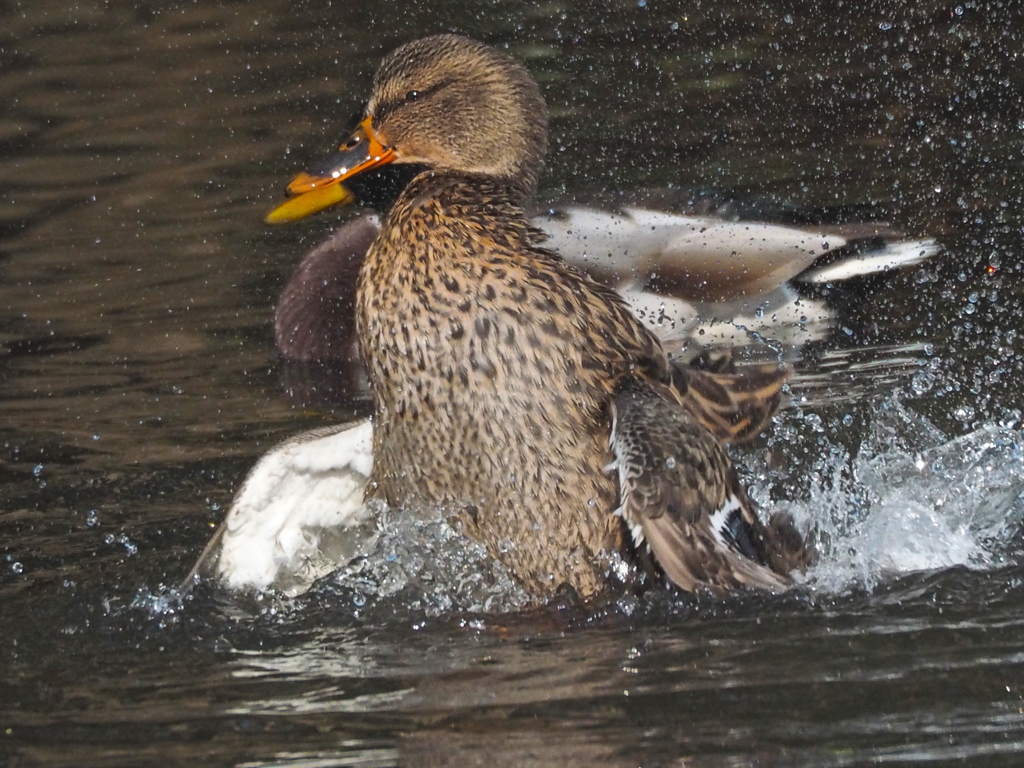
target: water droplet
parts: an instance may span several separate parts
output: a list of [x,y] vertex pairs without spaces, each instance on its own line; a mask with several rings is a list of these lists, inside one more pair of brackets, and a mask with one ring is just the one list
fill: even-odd
[[21,562],[13,562],[10,566],[11,572],[17,575],[23,574],[24,567]]
[[130,540],[126,534],[122,533],[116,538],[117,542],[124,546],[126,553],[130,556],[137,554],[138,548],[136,544]]
[[918,395],[922,395],[928,392],[934,387],[935,381],[935,376],[931,373],[927,371],[919,371],[914,376],[911,382],[911,389]]
[[967,423],[973,420],[975,416],[975,409],[968,405],[963,405],[954,410],[953,415],[956,419],[964,423]]
[[636,611],[640,604],[639,600],[635,595],[628,593],[617,600],[616,603],[617,608],[626,616],[631,616]]

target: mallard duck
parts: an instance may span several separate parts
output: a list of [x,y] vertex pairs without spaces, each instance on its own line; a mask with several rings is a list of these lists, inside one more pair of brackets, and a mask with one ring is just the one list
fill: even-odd
[[[747,441],[763,429],[778,406],[788,367],[772,365],[736,370],[728,363],[689,365],[668,357],[664,305],[653,323],[648,288],[639,277],[620,288],[607,262],[631,261],[672,276],[689,302],[765,297],[845,243],[838,238],[775,227],[684,217],[665,218],[641,209],[600,215],[580,208],[530,221],[525,211],[545,153],[546,109],[537,87],[521,64],[477,42],[445,34],[409,43],[384,58],[360,124],[334,154],[288,185],[292,197],[267,220],[292,220],[356,196],[377,208],[383,220],[357,219],[309,257],[286,291],[276,316],[279,345],[295,357],[339,356],[337,295],[339,264],[358,264],[356,328],[374,402],[373,434],[366,423],[288,442],[263,459],[240,494],[226,524],[217,573],[231,586],[268,586],[285,563],[310,546],[309,529],[359,524],[358,513],[290,527],[283,523],[289,503],[273,506],[280,514],[259,513],[279,484],[296,475],[318,480],[343,467],[372,496],[404,508],[441,507],[534,594],[543,598],[564,583],[586,597],[602,590],[610,552],[646,548],[669,580],[682,589],[721,591],[744,586],[780,591],[807,557],[801,538],[783,514],[762,525],[740,483],[723,445]],[[315,441],[357,447],[351,462],[311,463],[306,452]],[[932,244],[918,242],[884,258],[890,267],[928,257]],[[273,555],[255,560],[245,554],[249,542],[274,540]],[[552,243],[596,270],[600,283],[551,250]],[[752,256],[723,268],[719,259],[738,251]],[[589,236],[579,236],[580,221],[596,219]],[[680,246],[692,255],[680,268]]]
[[[710,348],[733,348],[766,342],[793,358],[806,344],[824,339],[835,325],[835,309],[819,295],[833,285],[919,264],[939,252],[936,241],[904,239],[884,225],[848,224],[831,227],[800,227],[736,218],[729,205],[707,197],[692,198],[675,193],[656,195],[635,205],[613,207],[562,203],[535,209],[530,222],[546,235],[545,246],[623,296],[636,316],[654,332],[671,356],[693,357]],[[276,344],[285,361],[338,363],[330,368],[332,377],[352,378],[360,366],[354,331],[354,305],[358,270],[381,225],[378,214],[365,214],[351,218],[305,256],[285,287],[275,307],[274,324]],[[666,210],[643,207],[657,203],[669,206]]]
[[535,187],[546,145],[546,107],[535,83],[521,64],[480,43],[447,34],[409,43],[383,59],[361,122],[335,154],[288,186],[298,201],[346,184],[382,210],[383,222],[360,267],[356,301],[357,335],[374,402],[372,470],[367,492],[398,508],[442,507],[506,566],[526,589],[540,598],[567,584],[586,598],[602,589],[609,553],[623,548],[627,530],[636,545],[648,546],[666,575],[682,589],[726,589],[744,585],[776,590],[786,587],[789,568],[803,553],[782,551],[795,540],[761,524],[738,480],[722,443],[743,441],[761,432],[778,405],[788,368],[769,365],[740,373],[673,364],[655,335],[637,320],[622,297],[559,258],[526,216],[524,206]]

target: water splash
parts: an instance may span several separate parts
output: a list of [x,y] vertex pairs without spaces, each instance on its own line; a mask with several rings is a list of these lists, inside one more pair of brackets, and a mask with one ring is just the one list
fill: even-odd
[[[152,589],[143,585],[138,589],[126,607],[130,610],[140,611],[152,618],[164,622],[172,623],[176,621],[185,606],[186,597],[177,589],[161,584]],[[120,616],[124,613],[125,607],[120,601],[116,601],[108,597],[104,599],[103,605],[105,614],[112,617]]]
[[490,556],[482,545],[467,538],[454,528],[439,510],[413,515],[406,511],[392,509],[382,502],[371,502],[377,526],[377,535],[370,551],[337,571],[320,585],[320,590],[341,598],[352,606],[354,615],[358,617],[381,611],[394,612],[396,605],[407,611],[432,617],[457,611],[471,613],[501,613],[520,609],[530,602],[527,594],[513,580],[505,567]]
[[[870,408],[865,437],[857,448],[839,444],[821,425],[817,414],[795,414],[782,425],[773,447],[800,431],[825,432],[810,440],[804,439],[782,445],[789,454],[817,448],[809,485],[801,498],[789,504],[771,502],[775,507],[788,507],[796,520],[809,530],[817,551],[817,561],[802,579],[813,590],[840,594],[855,588],[873,589],[886,580],[908,573],[953,568],[989,569],[1008,563],[1024,517],[1024,435],[1017,429],[988,423],[952,440],[926,418],[908,408],[895,397]],[[794,491],[786,479],[767,482],[764,470],[755,485],[755,496],[778,498]]]
[[[984,571],[1014,561],[1024,509],[1024,433],[1010,425],[983,424],[954,439],[903,403],[898,394],[857,406],[842,402],[821,408],[790,409],[778,416],[765,452],[736,458],[749,484],[751,496],[766,515],[786,509],[809,535],[816,552],[815,564],[799,578],[802,591],[825,596],[874,589],[903,574],[961,567]],[[360,621],[415,620],[458,613],[507,613],[529,605],[529,597],[484,547],[462,535],[439,509],[413,514],[371,501],[366,525],[347,530],[345,535],[357,536],[342,559],[333,558],[309,595],[295,599],[271,590],[245,601],[252,615],[273,618],[292,614],[311,603]],[[162,587],[140,590],[129,605],[163,622],[176,622],[187,595]],[[628,584],[637,574],[622,560],[609,573],[613,580]],[[626,592],[618,607],[625,616],[636,610],[635,597]],[[239,607],[237,593],[230,603]]]

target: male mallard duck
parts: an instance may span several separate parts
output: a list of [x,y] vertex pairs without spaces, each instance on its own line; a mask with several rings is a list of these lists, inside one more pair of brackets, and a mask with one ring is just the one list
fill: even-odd
[[[275,318],[279,343],[287,354],[302,358],[344,355],[336,338],[338,311],[330,311],[350,282],[338,273],[360,261],[356,316],[360,346],[374,400],[374,424],[325,430],[290,441],[264,457],[248,479],[211,550],[219,557],[217,573],[230,586],[269,586],[282,566],[316,555],[310,530],[358,524],[365,518],[350,511],[354,491],[367,478],[367,494],[401,507],[439,506],[447,510],[530,590],[541,597],[565,582],[588,596],[604,584],[604,553],[624,547],[623,520],[636,546],[647,546],[670,579],[683,589],[786,588],[789,570],[805,558],[802,542],[784,516],[764,527],[752,509],[722,444],[746,440],[759,432],[777,407],[787,368],[709,369],[672,362],[655,333],[629,311],[650,315],[644,271],[660,271],[690,302],[764,297],[801,272],[810,279],[831,280],[814,262],[846,244],[842,239],[768,225],[630,211],[608,214],[579,209],[530,221],[523,208],[535,184],[545,146],[546,109],[536,86],[522,65],[479,43],[451,35],[408,43],[382,62],[362,121],[337,152],[288,187],[294,196],[268,218],[286,221],[350,199],[349,189],[376,206],[384,219],[357,219],[309,257],[287,288]],[[333,486],[343,468],[338,504],[304,514],[303,525],[287,523],[304,504],[286,491],[296,481]],[[926,241],[877,257],[888,267],[917,262],[935,251]],[[552,242],[599,273],[599,284],[547,248]],[[631,304],[606,287],[617,282],[614,266],[637,275],[629,286],[618,285]],[[249,543],[275,541],[254,558]],[[341,452],[323,463],[326,446]],[[667,339],[663,322],[650,324]]]

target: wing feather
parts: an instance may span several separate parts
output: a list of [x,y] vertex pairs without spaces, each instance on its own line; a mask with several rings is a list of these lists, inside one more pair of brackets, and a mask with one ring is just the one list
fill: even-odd
[[621,514],[633,532],[635,542],[645,542],[670,581],[687,592],[703,588],[718,592],[745,586],[779,592],[789,585],[785,558],[778,551],[780,547],[803,548],[800,536],[788,539],[760,522],[719,439],[679,402],[668,387],[632,379],[622,385],[613,403],[614,416],[611,445],[619,475]]
[[738,444],[750,441],[765,429],[782,401],[782,388],[792,373],[790,366],[770,364],[746,367],[738,371],[730,367],[725,370],[705,370],[685,364],[673,364],[673,384],[677,394],[677,400],[720,440],[729,444]]
[[371,518],[363,502],[366,483],[372,467],[372,427],[369,420],[304,432],[273,448],[256,463],[236,495],[227,514],[181,587],[187,591],[199,576],[208,576],[229,589],[264,590],[271,587],[294,594],[304,591],[316,580],[352,557],[363,543],[357,531]]

